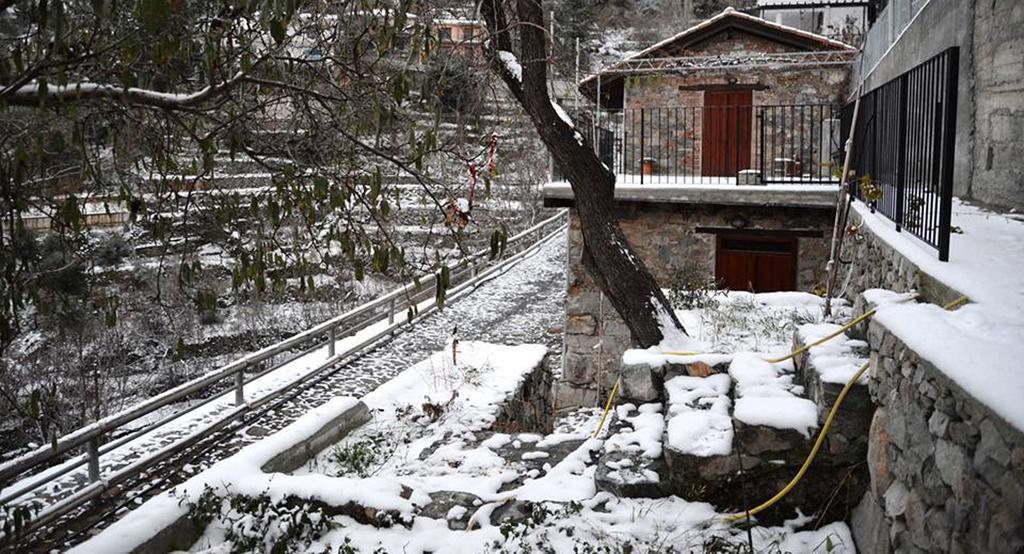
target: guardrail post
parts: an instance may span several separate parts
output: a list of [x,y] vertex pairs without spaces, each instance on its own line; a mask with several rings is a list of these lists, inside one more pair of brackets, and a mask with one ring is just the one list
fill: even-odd
[[331,357],[335,356],[336,351],[337,331],[337,326],[331,326],[329,334],[329,342],[328,349],[330,358]]
[[96,482],[100,479],[99,450],[99,441],[97,436],[88,441],[87,446],[87,463],[88,477],[91,482]]
[[238,370],[235,374],[235,405],[239,406],[243,405],[245,401],[244,396],[244,367]]
[[390,298],[388,305],[388,321],[389,325],[393,324],[395,320],[396,311],[395,300],[394,298]]

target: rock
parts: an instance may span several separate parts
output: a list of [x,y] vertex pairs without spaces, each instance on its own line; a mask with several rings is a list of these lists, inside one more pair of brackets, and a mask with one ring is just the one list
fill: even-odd
[[453,530],[464,530],[472,514],[481,501],[479,497],[470,493],[459,491],[437,491],[429,494],[431,502],[420,509],[417,515],[433,519],[446,520],[453,507],[462,507],[466,510],[458,517],[448,520],[448,527]]
[[635,364],[633,365],[624,365],[620,373],[621,379],[620,394],[621,398],[628,401],[645,402],[655,401],[659,398],[662,385],[662,374],[659,368],[653,368],[645,364]]
[[706,377],[714,373],[714,372],[711,366],[703,362],[698,361],[687,365],[687,372],[690,376],[699,377]]
[[958,446],[948,441],[940,439],[936,444],[934,457],[936,467],[943,481],[952,488],[955,495],[959,498],[963,499],[963,481],[967,468],[967,458]]
[[644,457],[640,452],[612,451],[601,456],[597,462],[595,474],[595,484],[598,490],[608,491],[619,497],[642,498],[655,498],[664,496],[661,485],[660,473],[664,470],[664,462]]
[[951,533],[951,528],[949,515],[942,508],[931,508],[924,516],[925,527],[930,538],[930,542],[934,549],[944,551],[948,550]]
[[975,452],[974,461],[975,466],[980,466],[982,462],[987,459],[991,459],[1003,468],[1008,468],[1011,460],[1011,452],[1003,440],[999,431],[991,420],[985,419],[980,426],[980,439]]
[[566,332],[569,334],[573,334],[594,335],[597,328],[597,320],[593,315],[587,314],[580,314],[578,315],[570,315],[567,317]]
[[809,449],[810,440],[794,429],[780,429],[763,425],[750,425],[736,419],[735,424],[736,433],[734,442],[739,444],[742,453],[757,456],[770,454],[779,458],[792,461],[801,460]]
[[253,425],[246,429],[245,434],[250,436],[259,437],[264,437],[270,435],[272,432],[268,429],[264,427],[257,425]]
[[908,491],[905,485],[899,481],[894,481],[888,488],[883,496],[885,509],[885,513],[890,517],[897,517],[901,516],[905,513],[907,506],[907,499]]
[[575,354],[570,352],[564,356],[563,369],[563,377],[570,383],[580,385],[586,385],[592,383],[595,374],[594,361],[592,357]]
[[500,526],[504,524],[516,525],[525,522],[534,516],[534,511],[535,503],[529,501],[511,500],[499,506],[492,511],[490,518],[491,524],[495,526]]
[[890,485],[893,479],[889,466],[890,456],[889,452],[891,440],[886,430],[885,421],[889,411],[884,408],[878,408],[874,414],[869,433],[873,440],[868,440],[867,457],[872,492],[876,497],[881,497]]
[[870,493],[865,493],[853,513],[851,523],[851,529],[858,551],[867,553],[884,554],[889,554],[889,541],[887,531],[887,525],[884,512]]
[[937,409],[933,411],[933,412],[928,422],[929,431],[937,438],[944,438],[950,421],[949,416]]

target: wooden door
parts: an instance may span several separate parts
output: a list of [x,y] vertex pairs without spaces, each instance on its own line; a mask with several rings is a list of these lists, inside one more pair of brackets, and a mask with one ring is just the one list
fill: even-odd
[[726,289],[759,292],[787,291],[796,289],[797,256],[797,240],[793,238],[779,238],[756,236],[727,235],[718,237],[716,251],[716,281]]
[[752,90],[735,90],[713,91],[704,91],[702,151],[702,175],[735,177],[741,169],[750,169],[751,147]]

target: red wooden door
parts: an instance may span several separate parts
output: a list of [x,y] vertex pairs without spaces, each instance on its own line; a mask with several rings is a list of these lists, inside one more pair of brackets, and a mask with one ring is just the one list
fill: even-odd
[[796,289],[797,254],[797,241],[793,238],[768,238],[764,236],[718,236],[716,252],[716,281],[722,286],[730,290],[761,292],[787,291]]
[[702,151],[702,175],[735,177],[741,169],[750,168],[751,148],[752,90],[704,91]]

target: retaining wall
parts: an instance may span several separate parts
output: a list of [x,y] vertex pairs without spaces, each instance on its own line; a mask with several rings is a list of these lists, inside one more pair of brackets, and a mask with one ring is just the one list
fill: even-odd
[[869,432],[868,465],[871,486],[853,515],[852,528],[859,551],[876,553],[901,552],[1021,552],[1024,548],[1024,435],[971,396],[877,322],[870,323],[868,335],[872,350],[870,394],[877,405]]
[[[876,406],[868,435],[869,489],[855,511],[851,526],[859,551],[876,553],[903,552],[1024,552],[1024,434],[994,414],[986,405],[972,397],[878,322],[871,321],[866,334],[871,350],[870,394]],[[844,295],[853,300],[870,287],[902,291],[918,290],[920,300],[943,305],[962,295],[915,265],[864,226],[858,213],[851,211],[851,222],[861,230],[846,239],[843,258],[852,261],[848,280]]]

